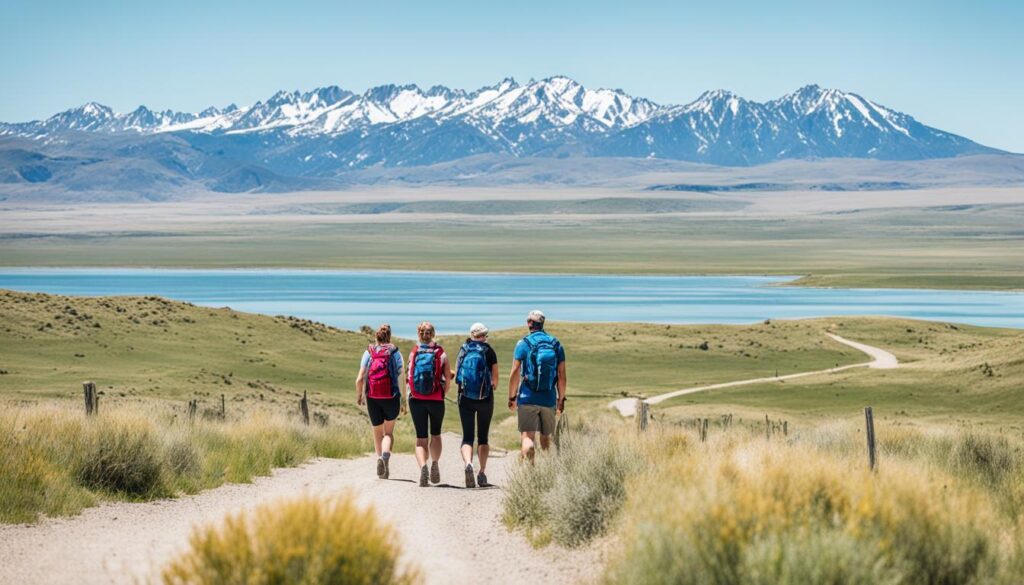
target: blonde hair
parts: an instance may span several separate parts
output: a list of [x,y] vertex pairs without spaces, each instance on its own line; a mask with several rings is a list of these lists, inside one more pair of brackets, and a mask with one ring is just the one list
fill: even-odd
[[435,328],[430,322],[424,321],[419,324],[417,328],[418,335],[420,343],[430,343],[433,339],[435,335]]
[[376,341],[380,344],[386,344],[391,342],[391,335],[392,337],[391,326],[388,324],[382,324],[377,330],[375,334]]

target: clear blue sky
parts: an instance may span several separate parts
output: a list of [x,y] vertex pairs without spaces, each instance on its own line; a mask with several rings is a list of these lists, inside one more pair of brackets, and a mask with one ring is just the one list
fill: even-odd
[[654,1],[565,1],[339,2],[310,0],[227,2],[186,0],[175,2],[5,0],[0,7],[0,121],[37,119],[88,101],[99,101],[124,112],[142,103],[152,108],[197,111],[209,105],[248,104],[281,89],[305,89],[334,84],[356,91],[387,82],[475,88],[511,75],[522,81],[562,73],[592,87],[615,87],[665,103],[688,103],[705,89],[724,88],[759,101],[773,98],[809,83],[849,90],[917,117],[920,121],[1001,148],[1024,153],[1024,3],[1020,0],[901,0],[845,2],[762,0],[719,2]]

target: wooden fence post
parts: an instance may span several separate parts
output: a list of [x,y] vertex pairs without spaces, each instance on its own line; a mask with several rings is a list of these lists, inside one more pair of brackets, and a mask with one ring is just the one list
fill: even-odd
[[706,442],[708,431],[709,419],[705,418],[703,419],[698,419],[698,430],[701,443]]
[[94,415],[98,413],[98,396],[95,383],[91,381],[83,382],[83,390],[85,409],[86,415]]
[[637,399],[635,416],[636,416],[637,429],[640,431],[645,431],[648,425],[649,411],[649,404],[641,399]]
[[302,399],[300,401],[300,412],[304,423],[307,427],[309,424],[309,413],[308,404],[307,393],[308,392],[304,391]]
[[866,428],[866,432],[869,468],[871,471],[875,471],[877,467],[876,452],[876,447],[875,432],[874,428],[872,407],[869,406],[864,409]]
[[222,419],[222,420],[226,419],[226,407],[225,396],[223,393],[221,396],[221,411],[220,415]]
[[765,417],[766,427],[766,440],[770,440],[771,434],[771,424],[768,416],[766,413]]
[[788,436],[788,421],[783,421],[783,432],[784,436]]
[[562,441],[562,436],[567,433],[569,424],[567,415],[564,411],[558,418],[556,422],[556,426],[554,432],[554,436],[553,440],[557,450],[560,450]]
[[188,417],[190,422],[194,422],[195,417],[197,412],[197,399],[191,399],[188,404],[187,411]]

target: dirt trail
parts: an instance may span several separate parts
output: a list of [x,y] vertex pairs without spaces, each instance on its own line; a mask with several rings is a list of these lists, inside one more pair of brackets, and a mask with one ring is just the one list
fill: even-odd
[[[898,360],[893,354],[882,349],[849,340],[831,333],[824,333],[829,337],[838,342],[847,345],[865,353],[874,359],[870,362],[843,366],[808,372],[797,373],[780,376],[764,377],[695,387],[678,390],[652,397],[645,400],[648,404],[656,404],[680,396],[711,390],[753,384],[788,380],[815,375],[833,373],[855,368],[866,367],[880,369],[890,369],[899,367]],[[634,416],[636,409],[636,398],[621,398],[610,403],[608,407],[616,409],[622,416]]]
[[372,504],[381,517],[395,524],[402,540],[405,562],[417,563],[429,584],[575,583],[592,581],[600,565],[596,548],[568,552],[554,547],[534,550],[521,535],[509,533],[500,520],[502,489],[508,467],[514,463],[514,455],[493,457],[488,465],[489,480],[497,487],[466,490],[458,437],[446,434],[441,466],[441,485],[429,488],[417,487],[418,471],[413,455],[395,454],[391,466],[391,479],[383,482],[375,477],[375,457],[369,456],[351,460],[318,459],[297,468],[275,470],[271,477],[258,478],[254,483],[228,485],[193,496],[148,503],[111,503],[92,508],[73,518],[50,519],[36,525],[0,525],[0,583],[138,583],[158,577],[160,567],[187,545],[188,537],[195,526],[218,521],[226,515],[280,498],[302,494],[330,494],[352,488],[363,503]]

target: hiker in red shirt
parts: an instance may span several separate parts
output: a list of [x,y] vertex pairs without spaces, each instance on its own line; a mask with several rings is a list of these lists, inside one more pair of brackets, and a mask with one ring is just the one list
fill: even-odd
[[[426,487],[429,481],[434,484],[441,483],[438,462],[442,450],[441,429],[445,411],[444,399],[448,388],[448,382],[452,377],[448,360],[443,348],[434,342],[435,328],[431,323],[424,321],[418,327],[418,344],[414,346],[409,356],[408,377],[407,382],[409,390],[408,398],[409,408],[417,436],[415,452],[417,461],[420,467],[420,487]],[[432,460],[429,470],[427,465],[428,459]]]
[[386,480],[389,476],[389,462],[393,441],[393,431],[397,417],[405,409],[401,403],[400,384],[403,362],[401,354],[397,347],[391,343],[391,326],[383,323],[375,334],[376,343],[369,346],[362,357],[360,368],[356,381],[357,403],[361,406],[365,404],[373,428],[374,444],[377,457],[377,476]]

